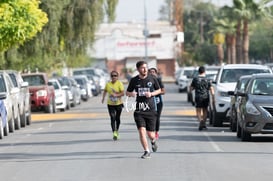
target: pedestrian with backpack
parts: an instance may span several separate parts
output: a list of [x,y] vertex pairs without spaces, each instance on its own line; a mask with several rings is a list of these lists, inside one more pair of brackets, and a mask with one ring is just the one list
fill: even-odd
[[195,90],[195,102],[196,112],[197,118],[199,122],[199,130],[207,129],[206,124],[207,115],[209,102],[210,100],[210,93],[211,93],[213,101],[214,99],[214,90],[212,86],[210,81],[207,79],[206,78],[205,68],[204,66],[200,66],[198,70],[199,75],[197,77],[193,78],[191,85],[191,91],[194,90]]

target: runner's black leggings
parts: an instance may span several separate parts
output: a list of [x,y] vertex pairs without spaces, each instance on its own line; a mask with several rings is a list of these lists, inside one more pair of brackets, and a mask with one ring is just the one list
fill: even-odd
[[119,129],[120,123],[120,118],[123,106],[122,104],[120,105],[108,105],[108,111],[110,116],[111,122],[111,127],[113,132],[116,131],[120,130]]
[[160,119],[163,106],[163,104],[161,100],[157,105],[157,112],[156,127],[156,132],[158,132],[160,127]]

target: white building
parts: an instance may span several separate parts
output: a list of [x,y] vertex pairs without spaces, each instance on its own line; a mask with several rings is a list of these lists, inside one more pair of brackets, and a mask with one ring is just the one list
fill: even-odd
[[89,55],[97,59],[102,59],[106,60],[106,66],[109,71],[116,70],[125,76],[124,72],[125,68],[131,70],[135,70],[135,65],[138,60],[142,59],[147,61],[150,68],[155,67],[163,73],[163,77],[166,76],[174,76],[176,55],[175,51],[176,43],[175,41],[176,37],[176,30],[175,26],[171,26],[168,22],[158,21],[153,22],[148,22],[147,27],[149,34],[146,40],[143,34],[144,24],[138,23],[121,23],[105,24],[101,24],[96,34],[96,40],[93,48],[88,51]]

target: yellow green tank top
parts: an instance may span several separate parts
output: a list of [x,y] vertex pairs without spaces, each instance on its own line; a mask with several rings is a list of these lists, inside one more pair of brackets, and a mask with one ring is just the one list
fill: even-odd
[[119,93],[123,91],[124,91],[124,87],[122,82],[118,80],[114,83],[110,82],[109,81],[106,85],[104,90],[108,93],[108,97],[107,104],[110,105],[119,105],[123,103],[121,97],[114,97],[110,95],[113,93]]

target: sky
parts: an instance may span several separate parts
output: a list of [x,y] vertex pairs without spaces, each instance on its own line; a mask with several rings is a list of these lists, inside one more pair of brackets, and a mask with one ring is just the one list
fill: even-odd
[[[159,12],[160,8],[164,3],[165,5],[165,0],[119,0],[116,11],[116,22],[137,22],[144,21],[144,6],[146,3],[147,17],[147,21],[151,21],[156,20],[159,18]],[[232,3],[232,0],[202,0],[205,2],[211,2],[218,6],[229,5]]]

